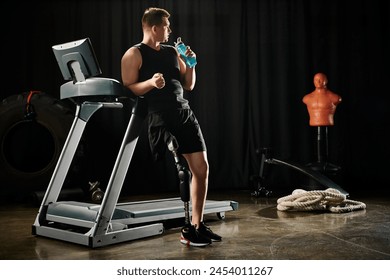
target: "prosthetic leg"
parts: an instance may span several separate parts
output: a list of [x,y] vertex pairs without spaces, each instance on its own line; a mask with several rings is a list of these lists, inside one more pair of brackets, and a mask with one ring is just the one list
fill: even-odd
[[178,146],[179,148],[176,138],[172,135],[170,135],[170,140],[168,143],[168,148],[172,153],[174,157],[175,163],[177,169],[179,181],[180,195],[181,200],[184,202],[185,220],[185,224],[186,226],[191,224],[190,217],[189,209],[190,193],[190,188],[191,172],[183,165],[182,165],[179,154],[177,152]]

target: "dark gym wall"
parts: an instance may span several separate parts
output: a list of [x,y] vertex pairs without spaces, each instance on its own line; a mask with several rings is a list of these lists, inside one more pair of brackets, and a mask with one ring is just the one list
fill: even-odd
[[[142,39],[140,20],[143,12],[149,6],[163,7],[171,12],[171,44],[179,36],[197,53],[198,61],[197,69],[198,79],[195,90],[187,95],[201,124],[207,142],[210,165],[210,189],[247,189],[250,175],[257,173],[259,168],[256,150],[262,147],[272,147],[275,157],[305,163],[314,160],[315,147],[312,128],[308,124],[308,114],[301,98],[314,89],[312,80],[315,73],[324,72],[328,77],[330,89],[342,96],[343,101],[337,108],[334,127],[329,130],[330,161],[342,167],[343,185],[349,192],[368,189],[385,190],[389,150],[385,136],[389,127],[389,110],[386,105],[390,42],[390,5],[388,1],[366,0],[349,1],[267,0],[234,0],[128,1],[110,0],[82,1],[43,1],[13,2],[2,8],[2,51],[4,55],[1,98],[31,90],[41,90],[59,98],[59,88],[63,81],[51,50],[52,45],[89,37],[93,44],[104,76],[120,80],[120,58],[128,48]],[[102,125],[104,134],[108,126],[115,131],[115,137],[120,139],[128,117],[128,111],[101,113],[92,124],[96,138]],[[146,184],[151,177],[149,168],[157,168],[164,177],[164,167],[155,167],[145,156],[147,145],[140,143],[137,171],[138,184]],[[103,156],[110,158],[107,164],[103,159],[97,170],[103,169],[108,174],[112,167],[109,143],[104,146]],[[290,175],[282,171],[287,183]]]

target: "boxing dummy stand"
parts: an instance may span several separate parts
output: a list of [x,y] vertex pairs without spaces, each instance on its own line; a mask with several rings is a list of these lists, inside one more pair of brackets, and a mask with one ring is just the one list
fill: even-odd
[[324,174],[330,174],[334,175],[342,168],[338,166],[329,162],[328,161],[329,150],[328,141],[328,126],[316,126],[316,152],[317,158],[315,162],[312,162],[306,165],[312,169],[320,172]]

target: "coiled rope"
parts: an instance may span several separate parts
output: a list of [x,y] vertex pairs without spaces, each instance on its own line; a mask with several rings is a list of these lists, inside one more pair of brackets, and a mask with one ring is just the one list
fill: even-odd
[[277,209],[281,211],[307,211],[322,210],[329,211],[335,213],[342,213],[366,209],[366,204],[358,201],[347,199],[346,196],[336,189],[332,188],[329,188],[323,191],[319,190],[308,191],[301,189],[297,189],[293,191],[291,195],[289,195],[282,197],[277,200]]

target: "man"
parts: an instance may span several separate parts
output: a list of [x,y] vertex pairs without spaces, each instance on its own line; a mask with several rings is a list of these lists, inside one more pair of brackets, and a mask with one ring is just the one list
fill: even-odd
[[[143,38],[142,42],[133,46],[126,51],[122,58],[121,66],[122,80],[123,84],[131,90],[135,95],[144,97],[148,104],[149,136],[152,152],[156,154],[166,131],[172,134],[177,140],[179,147],[178,151],[186,160],[192,174],[191,187],[190,191],[192,207],[191,225],[184,226],[181,230],[181,243],[193,246],[205,246],[210,244],[214,241],[221,241],[221,237],[213,232],[203,221],[203,215],[208,186],[208,175],[209,169],[205,144],[199,124],[187,101],[183,96],[183,89],[190,91],[194,88],[196,80],[195,67],[191,68],[187,66],[174,47],[163,43],[167,43],[171,32],[169,19],[170,15],[166,10],[159,8],[149,8],[144,13],[142,20]],[[195,53],[187,46],[186,55],[196,57]]]

